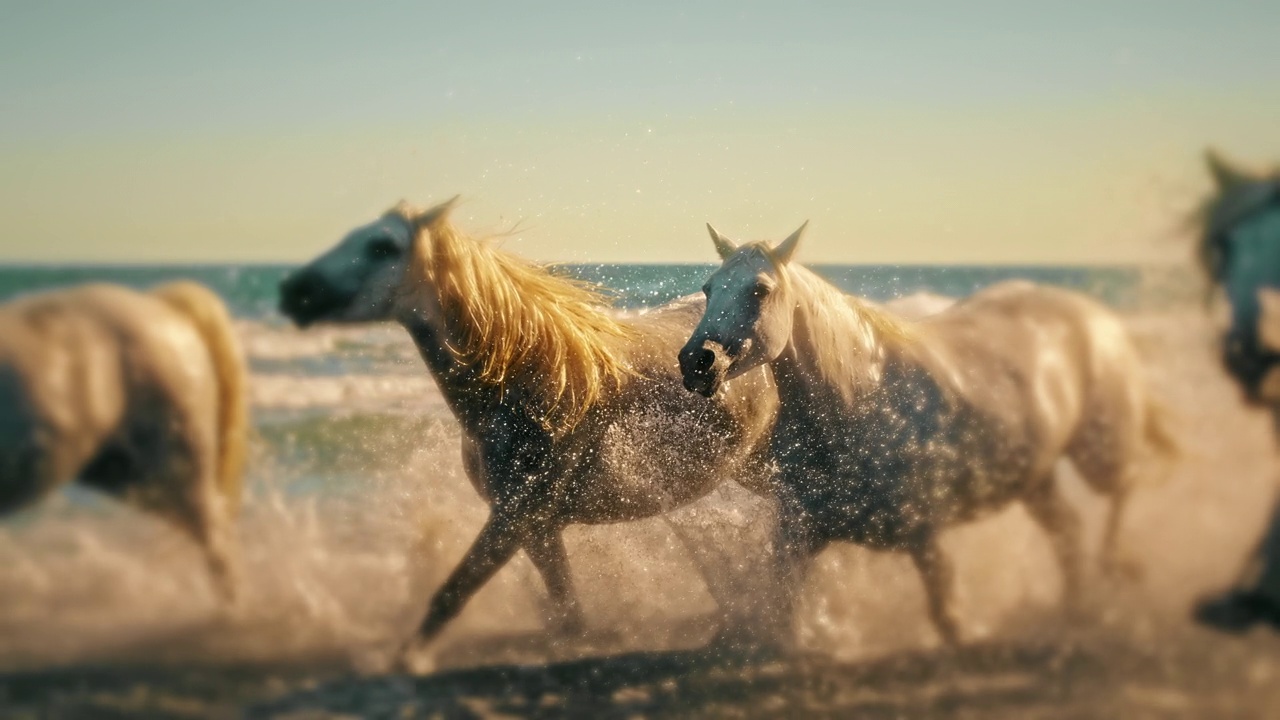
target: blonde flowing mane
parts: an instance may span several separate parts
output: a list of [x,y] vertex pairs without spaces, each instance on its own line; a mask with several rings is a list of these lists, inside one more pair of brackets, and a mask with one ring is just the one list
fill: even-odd
[[918,330],[905,320],[843,292],[803,266],[789,265],[779,276],[803,291],[806,302],[801,303],[801,311],[808,316],[812,347],[817,366],[831,385],[837,388],[848,402],[853,403],[867,384],[879,382],[885,361],[891,352],[904,348],[918,339]]
[[[606,298],[592,285],[554,274],[545,268],[468,236],[451,223],[447,207],[418,230],[405,290],[410,293],[434,291],[458,346],[449,348],[460,361],[476,369],[478,381],[519,391],[533,400],[534,418],[546,429],[560,433],[572,429],[598,400],[620,385],[632,372],[622,347],[634,332],[612,315]],[[422,214],[404,202],[391,210],[413,225]]]

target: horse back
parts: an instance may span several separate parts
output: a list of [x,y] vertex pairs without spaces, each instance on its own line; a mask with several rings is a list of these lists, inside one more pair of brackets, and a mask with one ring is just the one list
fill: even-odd
[[1104,416],[1141,414],[1146,399],[1141,358],[1121,318],[1101,303],[1078,292],[1020,281],[996,284],[926,322],[925,343],[931,348],[935,366],[952,379],[951,387],[964,403],[1025,426],[1051,445],[1068,441],[1082,422]]
[[211,401],[214,388],[208,354],[198,333],[181,315],[159,300],[123,287],[103,284],[93,284],[27,296],[0,307],[0,428],[6,430],[0,451],[9,461],[18,456],[57,456],[58,474],[77,473],[106,445],[127,431],[134,419],[157,430],[173,422],[173,409]]

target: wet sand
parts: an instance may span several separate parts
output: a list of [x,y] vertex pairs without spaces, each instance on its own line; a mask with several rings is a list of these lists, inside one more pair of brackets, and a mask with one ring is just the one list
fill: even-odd
[[[1157,644],[1094,626],[1042,637],[979,642],[957,650],[911,650],[846,663],[821,654],[803,654],[783,659],[692,649],[601,654],[547,663],[493,662],[426,675],[354,674],[339,664],[213,665],[102,664],[0,676],[0,694],[6,717],[104,718],[109,717],[414,718],[447,717],[789,717],[948,718],[1273,718],[1280,709],[1280,638],[1261,631],[1243,638],[1226,638],[1187,628],[1164,628]],[[540,637],[492,637],[467,652],[473,661],[516,655],[576,656],[608,649],[600,642],[568,642],[552,648]]]

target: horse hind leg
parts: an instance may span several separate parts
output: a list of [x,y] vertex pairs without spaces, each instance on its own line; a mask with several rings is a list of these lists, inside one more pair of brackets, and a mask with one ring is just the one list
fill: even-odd
[[240,595],[240,576],[238,564],[234,559],[234,544],[228,520],[228,509],[223,506],[223,499],[212,487],[213,479],[206,483],[202,482],[177,493],[171,518],[183,530],[189,534],[202,550],[216,592],[225,607],[233,607],[238,603]]
[[562,534],[563,528],[551,528],[531,538],[523,547],[544,581],[552,606],[552,626],[559,632],[566,634],[578,634],[585,628],[585,622],[573,583],[567,553]]
[[1106,577],[1117,580],[1139,581],[1145,573],[1142,563],[1130,554],[1121,537],[1121,527],[1130,497],[1139,475],[1135,463],[1137,440],[1125,443],[1123,438],[1103,436],[1100,431],[1077,439],[1067,453],[1083,480],[1094,490],[1110,499],[1110,505],[1105,522],[1099,557],[1100,569]]
[[960,625],[955,606],[955,576],[953,564],[943,549],[935,532],[929,530],[921,533],[909,548],[909,553],[921,576],[925,592],[929,617],[945,644],[954,647],[961,643]]
[[[168,521],[190,537],[200,548],[205,558],[215,590],[225,607],[233,607],[239,599],[239,569],[235,559],[233,533],[230,524],[230,511],[218,490],[214,456],[212,452],[202,452],[183,440],[169,438],[152,447],[138,461],[143,465],[135,469],[135,483],[115,490],[137,505]],[[94,479],[93,484],[100,486],[105,477]]]
[[1083,530],[1080,516],[1063,495],[1056,471],[1036,485],[1031,493],[1024,496],[1023,502],[1032,518],[1046,531],[1061,571],[1063,603],[1068,613],[1077,613],[1081,601],[1083,570]]
[[1145,568],[1141,561],[1132,554],[1121,537],[1121,526],[1131,493],[1129,487],[1112,494],[1112,500],[1105,527],[1100,554],[1100,567],[1105,576],[1114,579],[1135,582],[1142,580],[1145,574]]

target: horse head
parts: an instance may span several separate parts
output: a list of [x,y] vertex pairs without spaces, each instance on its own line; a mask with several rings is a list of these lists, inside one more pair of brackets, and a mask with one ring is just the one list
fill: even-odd
[[710,235],[723,262],[702,287],[707,303],[702,319],[678,355],[684,384],[689,391],[711,397],[724,382],[777,358],[785,348],[791,335],[794,303],[785,270],[806,227],[807,222],[774,248],[763,242],[748,243],[741,246],[722,235],[708,224]]
[[1260,384],[1280,363],[1280,348],[1264,343],[1260,325],[1266,322],[1259,295],[1280,286],[1280,174],[1257,176],[1235,168],[1214,152],[1207,155],[1208,168],[1215,182],[1216,193],[1205,206],[1201,251],[1202,263],[1211,280],[1222,288],[1231,308],[1231,321],[1224,338],[1223,358],[1226,368],[1242,386],[1249,398],[1257,401]]
[[280,284],[279,310],[302,328],[317,322],[356,323],[393,319],[399,291],[410,269],[419,232],[446,214],[456,201],[457,197],[419,214],[403,202],[374,221],[351,231],[331,249],[286,277]]

